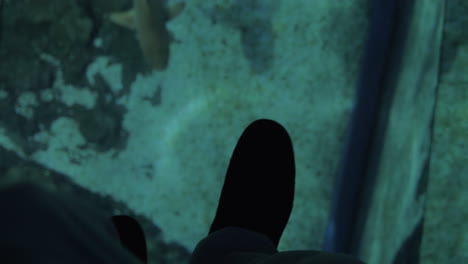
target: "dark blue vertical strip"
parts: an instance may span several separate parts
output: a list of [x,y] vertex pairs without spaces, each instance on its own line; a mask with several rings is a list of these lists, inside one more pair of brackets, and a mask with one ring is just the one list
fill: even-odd
[[364,185],[367,170],[369,163],[373,139],[378,117],[381,95],[385,86],[385,75],[389,63],[391,51],[391,39],[395,29],[396,19],[396,0],[372,0],[372,12],[368,30],[368,35],[361,63],[361,69],[357,84],[355,103],[350,122],[336,180],[335,195],[332,200],[332,205],[322,250],[349,254],[353,254],[352,249],[357,247],[352,243],[358,243],[352,240],[357,215],[360,208],[360,199],[361,189]]

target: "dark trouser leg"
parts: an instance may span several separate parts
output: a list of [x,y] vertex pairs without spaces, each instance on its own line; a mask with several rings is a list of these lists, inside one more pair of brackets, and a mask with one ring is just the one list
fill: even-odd
[[226,263],[228,256],[234,252],[244,252],[257,253],[267,255],[277,253],[275,245],[270,241],[266,235],[237,227],[228,227],[212,233],[199,243],[193,253],[190,264]]
[[364,264],[360,260],[347,255],[311,250],[292,251],[278,252],[274,244],[268,237],[263,234],[236,227],[228,227],[212,233],[200,242],[195,249],[191,259],[190,264],[282,264],[356,264]]
[[139,263],[120,243],[111,221],[101,214],[94,208],[71,197],[67,197],[48,192],[32,184],[19,184],[0,190],[0,261],[7,263]]

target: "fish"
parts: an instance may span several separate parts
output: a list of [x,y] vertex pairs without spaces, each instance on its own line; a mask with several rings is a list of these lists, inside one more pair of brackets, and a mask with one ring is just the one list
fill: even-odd
[[166,6],[164,2],[160,0],[133,0],[133,7],[127,11],[119,12],[114,12],[109,15],[110,21],[118,25],[129,29],[135,31],[136,37],[145,60],[152,68],[158,71],[164,71],[168,65],[170,54],[170,45],[172,38],[166,27],[166,23],[181,13],[185,6],[185,2],[180,2],[170,7]]

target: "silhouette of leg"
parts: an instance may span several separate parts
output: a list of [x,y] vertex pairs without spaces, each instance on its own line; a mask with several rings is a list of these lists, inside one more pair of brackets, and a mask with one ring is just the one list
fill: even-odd
[[83,203],[74,197],[48,192],[33,184],[17,184],[0,190],[0,261],[7,263],[140,263],[131,253],[121,246],[111,221],[90,205]]
[[[294,156],[292,143],[286,130],[279,124],[271,120],[261,119],[253,122],[245,130],[241,136],[235,148],[227,171],[216,214],[209,232],[209,237],[200,243],[192,258],[196,263],[216,263],[207,257],[211,253],[205,251],[217,252],[215,258],[221,257],[220,252],[227,253],[231,250],[239,250],[243,248],[248,251],[254,251],[272,254],[276,252],[276,249],[283,231],[287,223],[292,209],[294,196],[295,172]],[[230,241],[222,242],[223,238]]]

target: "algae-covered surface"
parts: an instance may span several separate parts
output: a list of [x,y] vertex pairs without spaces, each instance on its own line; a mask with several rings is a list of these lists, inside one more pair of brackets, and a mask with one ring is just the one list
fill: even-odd
[[[110,14],[132,8],[132,1],[62,1],[51,1],[5,1],[5,14],[3,18],[4,36],[17,36],[3,39],[1,71],[2,145],[49,168],[61,172],[79,185],[99,194],[105,194],[125,203],[134,211],[147,217],[160,228],[166,241],[179,243],[191,251],[206,234],[214,214],[230,155],[240,134],[249,123],[258,118],[271,118],[283,124],[294,141],[297,171],[296,196],[293,213],[280,245],[280,250],[319,248],[326,221],[340,147],[352,103],[353,87],[367,22],[367,13],[362,1],[334,4],[328,1],[254,1],[248,4],[236,1],[188,1],[178,16],[167,22],[166,26],[171,35],[170,58],[166,69],[154,71],[145,63],[135,32],[111,22]],[[169,6],[177,3],[168,1]]]
[[468,77],[468,32],[464,29],[468,28],[468,2],[456,0],[457,1],[447,1],[444,30],[444,38],[441,61],[440,85],[437,97],[437,104],[434,122],[433,149],[430,167],[430,175],[428,184],[424,231],[421,252],[421,263],[463,263],[468,261],[468,210],[466,205],[468,201]]

